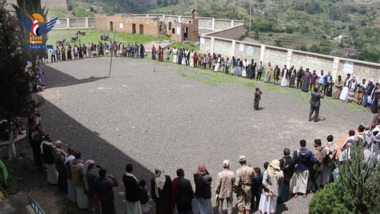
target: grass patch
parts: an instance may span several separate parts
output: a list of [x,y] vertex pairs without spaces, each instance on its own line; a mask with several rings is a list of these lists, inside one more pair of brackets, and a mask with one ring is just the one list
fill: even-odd
[[52,10],[54,9],[50,9],[48,12],[48,17],[52,17],[56,18],[54,17],[62,18],[66,17],[67,13],[67,11],[66,10],[56,9]]
[[347,106],[348,108],[355,111],[364,112],[368,112],[368,110],[361,105],[357,105],[356,103],[348,103]]
[[186,41],[184,42],[172,42],[170,45],[170,47],[174,48],[175,46],[177,49],[184,48],[189,50],[189,51],[193,50],[196,51],[200,49],[200,45],[199,42]]
[[90,11],[85,11],[87,10],[77,8],[77,9],[74,10],[73,13],[76,17],[94,17],[95,13],[94,13]]
[[[310,93],[307,93],[293,88],[285,87],[281,87],[277,85],[270,83],[264,83],[263,81],[251,80],[246,78],[242,78],[237,76],[227,75],[220,72],[216,73],[209,69],[205,69],[193,68],[195,69],[182,68],[178,73],[183,77],[201,82],[208,85],[217,86],[223,84],[229,84],[238,87],[246,87],[254,89],[254,88],[258,87],[262,90],[278,92],[282,94],[289,94],[294,97],[304,101],[308,101],[311,97]],[[367,112],[367,111],[362,105],[358,105],[355,103],[347,103],[348,108],[354,111]],[[330,97],[325,97],[324,101],[331,102],[343,102],[338,99],[333,99]]]
[[[137,43],[138,44],[142,44],[153,41],[159,41],[160,39],[156,36],[152,36],[140,35],[123,33],[119,33],[115,32],[115,40],[120,41],[126,44],[130,43],[131,44]],[[71,43],[71,37],[75,37],[75,33],[79,30],[54,30],[48,33],[48,38],[47,45],[56,45],[56,40],[60,40],[64,38]],[[86,36],[79,35],[80,41],[81,39],[81,44],[90,42],[96,42],[100,41],[100,35],[104,33],[105,34],[109,34],[111,39],[114,40],[114,33],[110,31],[98,30],[91,30],[91,32],[88,30],[80,30],[86,32]],[[161,36],[161,40],[170,40],[170,37],[165,36]],[[79,42],[76,42],[72,44],[79,44]]]

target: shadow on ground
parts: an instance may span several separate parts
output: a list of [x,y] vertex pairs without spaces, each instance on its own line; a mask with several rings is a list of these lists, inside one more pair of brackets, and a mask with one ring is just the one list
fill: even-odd
[[[94,82],[99,80],[108,78],[108,76],[98,77],[90,76],[86,78],[80,79],[78,79],[74,77],[55,69],[50,66],[52,63],[48,64],[44,64],[45,75],[45,79],[48,79],[47,86],[49,88],[63,87],[81,84],[85,83]],[[79,69],[78,72],[80,72]],[[64,63],[66,62],[61,62]]]
[[[134,167],[134,173],[138,179],[144,178],[145,179],[152,178],[154,174],[126,154],[125,154],[103,139],[95,132],[91,131],[48,101],[46,101],[39,111],[42,112],[42,125],[53,138],[53,141],[62,139],[65,151],[69,146],[74,147],[82,152],[84,161],[90,159],[94,160],[97,164],[104,165],[108,172],[114,175],[119,180],[119,187],[114,189],[115,195],[115,202],[117,213],[125,213],[124,196],[124,186],[122,180],[122,175],[124,174],[126,164],[131,163]],[[14,176],[17,181],[17,188],[21,191],[15,195],[10,196],[7,203],[0,204],[0,209],[1,213],[25,213],[25,207],[28,202],[26,194],[28,189],[41,207],[46,213],[87,213],[87,211],[83,211],[76,208],[76,205],[70,204],[66,201],[66,196],[58,191],[58,187],[49,185],[42,175],[33,164],[32,150],[27,140],[25,140],[16,145],[18,154],[26,154],[26,157],[17,161],[19,166],[11,166],[14,170]],[[7,147],[1,147],[1,157],[5,160],[7,153]],[[118,163],[114,160],[123,160]]]

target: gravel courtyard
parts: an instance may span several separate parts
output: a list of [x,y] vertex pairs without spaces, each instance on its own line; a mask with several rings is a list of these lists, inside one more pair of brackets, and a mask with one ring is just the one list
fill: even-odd
[[[41,108],[43,125],[54,140],[63,140],[66,149],[69,144],[82,151],[84,160],[91,159],[106,167],[108,172],[117,177],[120,186],[115,190],[115,202],[119,213],[125,213],[123,175],[127,163],[134,163],[136,177],[150,181],[155,167],[160,167],[174,179],[177,167],[185,169],[185,177],[193,181],[192,176],[200,163],[206,163],[208,170],[213,177],[213,192],[215,186],[218,172],[222,170],[222,162],[225,158],[231,161],[231,170],[235,171],[239,168],[238,155],[246,155],[249,163],[254,167],[259,166],[262,170],[264,162],[281,158],[283,149],[287,147],[293,150],[299,148],[299,140],[306,139],[309,149],[314,139],[320,138],[324,143],[327,135],[331,134],[337,139],[344,137],[350,129],[356,129],[361,122],[368,123],[372,120],[372,115],[368,112],[359,111],[342,102],[332,101],[328,98],[322,101],[320,116],[326,119],[317,123],[308,121],[309,103],[309,96],[292,89],[282,89],[288,93],[281,93],[278,89],[268,90],[262,87],[263,94],[260,105],[263,109],[259,111],[253,111],[253,95],[254,89],[238,82],[248,82],[235,76],[235,84],[206,84],[199,80],[203,74],[196,74],[194,69],[167,63],[157,63],[150,60],[126,59],[117,58],[113,60],[111,78],[108,78],[110,58],[97,58],[49,64],[45,65],[45,73],[47,89],[40,93],[46,101]],[[313,195],[306,198],[294,198],[278,208],[278,213],[308,213],[308,203]],[[257,82],[253,81],[254,87]]]

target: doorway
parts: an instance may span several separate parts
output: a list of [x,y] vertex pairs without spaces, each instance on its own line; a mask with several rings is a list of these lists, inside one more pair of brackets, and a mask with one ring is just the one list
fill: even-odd
[[171,30],[172,29],[171,24],[173,23],[169,22],[168,25],[168,29]]
[[111,20],[110,25],[110,31],[113,31],[113,22]]
[[188,40],[188,27],[185,27],[184,35],[184,39],[187,40]]
[[139,27],[139,34],[142,35],[144,34],[144,31],[143,24],[140,24]]
[[132,33],[135,34],[136,34],[136,24],[132,24]]

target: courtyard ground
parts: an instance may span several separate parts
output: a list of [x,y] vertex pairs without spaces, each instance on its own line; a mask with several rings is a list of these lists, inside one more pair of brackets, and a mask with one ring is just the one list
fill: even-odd
[[[310,94],[287,88],[282,88],[261,82],[248,80],[207,70],[193,69],[169,63],[160,63],[149,60],[117,58],[113,60],[111,77],[109,78],[109,58],[93,58],[45,65],[47,89],[39,94],[46,100],[40,109],[42,116],[42,124],[54,140],[63,140],[65,148],[72,146],[82,151],[84,160],[91,159],[106,167],[108,172],[117,177],[120,186],[114,189],[118,214],[125,212],[123,176],[126,163],[132,163],[135,169],[136,178],[149,180],[154,176],[153,171],[155,167],[161,168],[174,179],[177,168],[184,168],[186,177],[193,182],[192,176],[200,163],[205,163],[213,178],[212,191],[214,192],[218,172],[222,170],[222,161],[226,159],[231,160],[231,170],[235,171],[239,168],[238,155],[246,155],[250,165],[263,169],[263,162],[281,158],[283,149],[287,147],[293,151],[299,147],[299,141],[304,138],[311,150],[313,140],[319,138],[324,142],[328,134],[332,134],[337,140],[345,136],[350,129],[356,129],[360,123],[369,123],[372,119],[372,115],[355,104],[348,104],[327,98],[322,101],[320,116],[326,120],[316,123],[308,121],[309,103]],[[64,196],[57,191],[57,187],[50,187],[34,167],[29,167],[24,174],[31,175],[19,183],[27,182],[28,189],[35,192],[36,198],[48,213],[81,213],[72,205],[67,203]],[[278,207],[277,213],[308,213],[308,204],[313,195],[295,198]],[[260,111],[253,111],[253,93],[256,86],[261,88],[263,92]],[[23,148],[31,154],[27,142],[22,142]],[[42,190],[47,190],[47,194],[38,194]],[[10,198],[9,203],[17,203]],[[50,198],[51,202],[47,203],[46,198]]]

